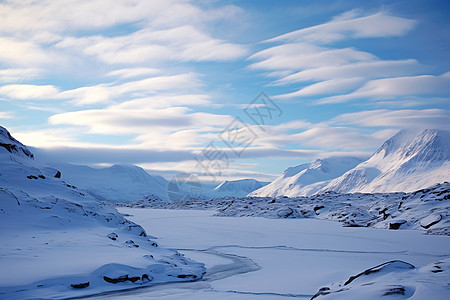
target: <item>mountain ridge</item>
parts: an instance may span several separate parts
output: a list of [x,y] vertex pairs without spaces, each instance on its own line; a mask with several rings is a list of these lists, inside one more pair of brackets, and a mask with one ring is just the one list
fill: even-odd
[[[326,169],[320,167],[331,159],[318,159],[308,164],[304,164],[286,169],[275,181],[264,187],[249,194],[248,196],[274,197],[285,196],[291,197],[306,196],[328,192],[351,193],[360,192],[365,193],[388,192],[409,192],[428,187],[441,182],[450,181],[450,131],[434,129],[426,129],[419,132],[412,130],[402,130],[387,140],[366,160],[360,162],[339,175],[334,177],[330,176],[326,177],[316,176],[309,183],[306,174],[315,173],[321,175],[326,174]],[[335,156],[334,160],[344,159]],[[320,169],[323,174],[317,173]]]

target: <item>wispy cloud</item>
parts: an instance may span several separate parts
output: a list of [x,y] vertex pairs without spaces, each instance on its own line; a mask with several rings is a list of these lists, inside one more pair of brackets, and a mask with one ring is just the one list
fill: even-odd
[[11,66],[21,66],[25,67],[36,66],[41,66],[46,64],[50,62],[52,58],[48,52],[43,49],[39,45],[29,41],[23,40],[19,40],[12,38],[4,37],[0,36],[0,44],[2,45],[0,48],[0,62],[6,65]]
[[45,99],[50,99],[55,97],[59,93],[59,89],[52,85],[42,85],[20,84],[12,84],[8,85],[0,86],[0,95],[14,99],[24,100]]
[[15,82],[21,82],[36,78],[40,76],[43,72],[42,70],[35,68],[13,68],[9,69],[6,69],[0,70],[0,82],[6,83]]
[[56,45],[55,47],[79,52],[80,48],[85,55],[93,56],[106,63],[111,64],[128,63],[126,64],[151,63],[159,63],[165,61],[224,61],[236,59],[247,55],[247,50],[244,46],[228,43],[222,40],[212,38],[191,25],[187,25],[179,27],[161,30],[157,30],[146,28],[127,35],[112,37],[99,36],[79,37],[67,37]]
[[384,127],[407,128],[439,128],[447,130],[450,123],[450,116],[446,110],[440,109],[431,109],[415,110],[411,109],[399,110],[393,110],[382,109],[378,110],[371,110],[352,113],[348,113],[340,115],[332,119],[331,122],[335,124],[342,124],[363,126],[370,127]]
[[300,43],[294,44],[289,43],[284,45],[276,46],[261,51],[249,57],[250,60],[259,60],[249,66],[253,69],[272,70],[288,70],[295,71],[313,68],[335,66],[346,64],[351,62],[370,61],[377,58],[369,53],[350,48],[335,49],[331,48],[318,46],[311,44]]
[[15,113],[14,112],[10,112],[6,111],[4,112],[0,112],[0,119],[11,119],[15,117]]
[[414,74],[425,68],[419,64],[416,60],[412,59],[394,61],[392,60],[376,60],[364,62],[358,62],[347,64],[331,66],[326,66],[318,68],[313,68],[291,74],[280,79],[275,82],[277,84],[288,84],[309,81],[315,81],[336,79],[345,78],[355,78],[355,77],[368,79],[373,78],[391,77]]
[[379,13],[370,15],[362,16],[356,11],[350,11],[335,18],[331,21],[323,24],[302,29],[295,31],[267,40],[267,42],[288,41],[308,41],[316,43],[330,43],[350,38],[390,37],[399,36],[403,35],[412,29],[416,23],[415,20],[389,15],[385,13]]
[[117,77],[125,79],[138,77],[145,76],[161,74],[162,70],[155,68],[143,68],[138,67],[134,68],[130,68],[120,69],[108,72],[105,76],[117,76]]
[[402,77],[386,78],[368,81],[360,88],[348,94],[333,96],[321,99],[318,103],[340,103],[352,100],[359,99],[388,100],[403,99],[400,97],[409,96],[446,96],[450,95],[450,72],[448,72],[438,76],[431,75],[409,76]]

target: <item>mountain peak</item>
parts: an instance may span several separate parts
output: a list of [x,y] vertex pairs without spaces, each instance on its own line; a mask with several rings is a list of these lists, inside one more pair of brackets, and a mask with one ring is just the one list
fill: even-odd
[[427,187],[450,179],[450,135],[449,131],[434,129],[427,129],[419,132],[412,130],[402,130],[387,141],[366,161],[332,181],[319,192],[329,191],[346,192],[408,192]]
[[11,135],[8,130],[1,126],[0,127],[0,152],[2,148],[9,152],[9,153],[23,157],[34,158],[34,156],[28,148],[13,137]]

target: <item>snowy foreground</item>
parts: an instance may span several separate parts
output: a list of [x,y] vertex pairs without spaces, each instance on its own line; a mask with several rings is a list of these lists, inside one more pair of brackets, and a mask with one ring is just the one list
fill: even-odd
[[[144,209],[140,208],[119,208],[120,213],[129,214],[127,218],[149,230],[158,237],[157,241],[163,247],[179,249],[187,257],[206,264],[207,271],[201,281],[171,284],[106,295],[98,299],[202,299],[286,299],[293,298],[310,299],[322,288],[322,293],[331,292],[327,295],[318,295],[315,299],[448,299],[450,295],[449,280],[450,237],[444,236],[426,235],[416,230],[391,231],[382,229],[343,227],[332,221],[309,219],[270,219],[255,217],[215,217],[213,211]],[[373,270],[367,275],[362,275],[345,285],[349,278],[368,269],[393,260],[401,260]]]
[[205,270],[202,264],[188,260],[175,251],[159,247],[141,226],[126,219],[112,207],[103,203],[85,191],[65,181],[60,171],[37,162],[28,148],[12,137],[4,128],[0,128],[0,299],[58,299],[96,294],[108,291],[128,289],[144,286],[152,286],[169,282],[190,281],[201,278]]

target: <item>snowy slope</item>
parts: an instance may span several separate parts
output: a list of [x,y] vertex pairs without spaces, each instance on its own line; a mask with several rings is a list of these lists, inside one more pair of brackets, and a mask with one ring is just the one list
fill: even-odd
[[168,200],[167,191],[168,182],[161,176],[153,176],[149,174],[143,169],[137,166],[115,165],[105,168],[93,168],[81,165],[59,164],[53,164],[62,174],[62,178],[87,191],[94,196],[108,201],[123,202],[135,201],[151,195],[156,198],[166,201]]
[[428,187],[434,184],[450,180],[450,132],[441,130],[425,130],[417,134],[411,131],[401,131],[382,145],[368,160],[360,164],[339,177],[333,180],[326,186],[318,192],[332,191],[345,193],[354,192],[395,192],[399,191],[408,192]]
[[294,167],[289,168],[280,176],[274,181],[268,185],[257,190],[249,194],[249,196],[270,197],[286,196],[290,197],[299,196],[305,196],[312,195],[325,186],[333,179],[343,174],[357,165],[362,162],[362,160],[354,157],[331,157],[324,159],[318,159],[308,164],[304,164]]
[[113,208],[102,203],[85,191],[60,178],[60,173],[55,169],[36,162],[28,148],[16,140],[4,128],[0,126],[0,241],[0,298],[11,299],[50,298],[55,299],[87,295],[101,292],[174,281],[187,281],[202,277],[203,265],[188,260],[173,251],[158,247],[140,226],[126,219]]
[[242,180],[227,181],[229,180],[224,181],[217,186],[210,194],[211,197],[223,197],[227,196],[238,197],[242,197],[268,184],[269,183],[258,181],[254,179],[240,179]]

